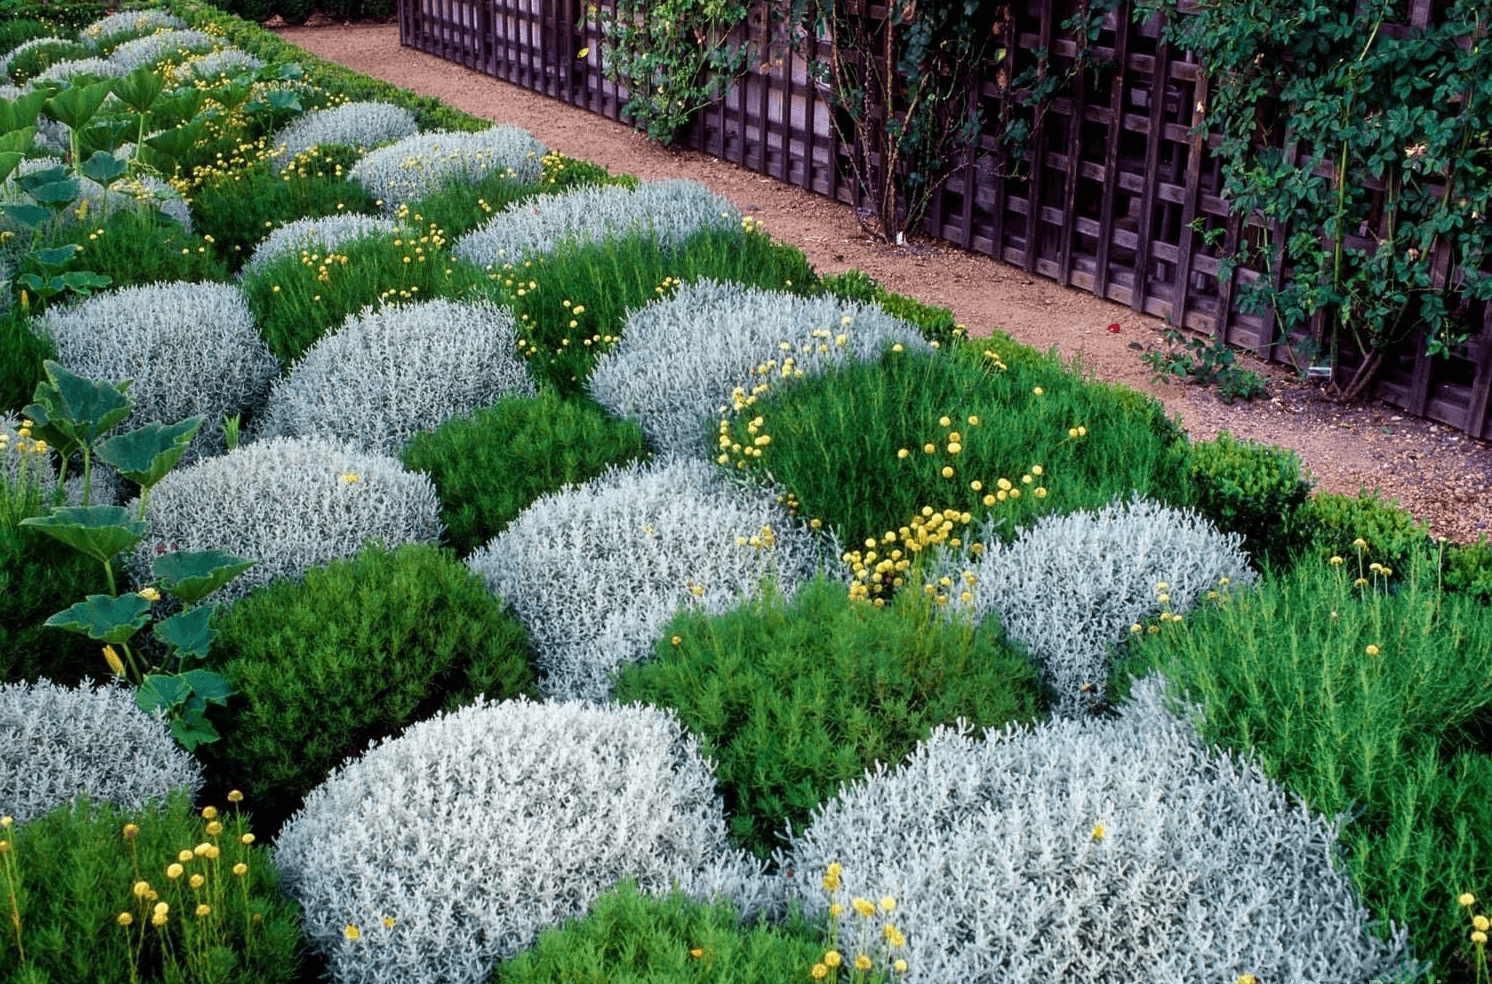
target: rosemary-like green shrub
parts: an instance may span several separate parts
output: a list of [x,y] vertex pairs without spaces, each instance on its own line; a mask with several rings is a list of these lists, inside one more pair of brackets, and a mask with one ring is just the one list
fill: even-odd
[[667,624],[652,660],[620,671],[615,698],[673,708],[715,765],[735,841],[763,858],[783,845],[778,835],[789,825],[801,830],[814,808],[878,763],[895,766],[935,727],[959,720],[990,728],[1035,718],[1040,704],[1035,671],[1022,653],[1005,642],[996,618],[975,629],[968,620],[943,618],[921,591],[904,594],[882,609],[847,597],[842,583],[821,577],[801,587],[790,603],[774,591],[716,616],[687,610]]
[[564,400],[548,388],[531,397],[507,397],[486,408],[451,418],[415,434],[400,455],[407,470],[428,474],[440,498],[446,543],[464,557],[494,537],[536,499],[601,475],[605,470],[646,456],[642,433],[635,422],[610,418],[588,400]]
[[1410,573],[1396,587],[1378,570],[1360,570],[1350,554],[1335,563],[1307,558],[1291,571],[1194,613],[1187,622],[1144,637],[1122,668],[1135,677],[1159,671],[1169,680],[1168,689],[1201,706],[1201,734],[1208,742],[1254,757],[1266,773],[1322,814],[1350,816],[1343,829],[1347,869],[1377,917],[1408,927],[1418,957],[1434,961],[1438,974],[1454,975],[1465,936],[1453,900],[1460,890],[1492,884],[1492,808],[1483,792],[1492,746],[1492,610],[1475,599],[1436,590],[1433,578]]
[[17,916],[19,924],[0,935],[0,966],[6,967],[6,981],[87,981],[93,984],[181,981],[246,981],[280,984],[297,980],[302,948],[299,913],[281,893],[267,847],[256,844],[244,815],[234,810],[194,810],[189,795],[177,794],[164,803],[131,810],[81,799],[27,823],[0,832],[9,848],[1,862],[10,877],[0,880],[0,903]]
[[988,515],[1003,520],[995,534],[1006,539],[1040,515],[1100,506],[1134,491],[1164,499],[1176,492],[1185,438],[1158,403],[1126,389],[1087,381],[1054,357],[1007,361],[984,339],[966,347],[928,352],[894,347],[875,363],[848,362],[747,398],[722,417],[719,452],[726,470],[773,481],[791,497],[799,514],[838,529],[846,545],[903,540],[916,515],[947,510],[967,517],[951,535],[968,543],[962,528]]
[[385,213],[391,214],[401,205],[432,193],[442,184],[459,176],[471,179],[494,171],[507,174],[524,183],[536,183],[542,172],[542,160],[548,149],[530,133],[515,126],[499,125],[477,132],[435,132],[414,134],[369,152],[352,169],[351,176],[382,204]]
[[743,924],[734,908],[724,903],[705,903],[676,890],[660,898],[640,892],[633,882],[627,880],[595,899],[585,916],[540,933],[532,947],[497,965],[490,984],[562,984],[596,978],[612,984],[689,984],[726,977],[737,984],[780,984],[800,978],[823,953],[812,930],[798,918],[784,925],[763,922]]
[[453,557],[432,545],[407,545],[391,550],[372,544],[356,554],[251,593],[221,616],[211,658],[236,692],[220,725],[228,739],[212,747],[206,759],[216,785],[245,790],[261,826],[271,831],[299,806],[302,797],[347,757],[438,710],[455,708],[484,693],[496,701],[531,692],[533,682],[524,630],[480,580]]
[[417,134],[417,127],[413,112],[403,107],[383,102],[356,101],[306,112],[275,133],[270,142],[275,154],[274,169],[278,172],[294,166],[295,159],[307,151],[323,145],[336,144],[364,150],[391,143]]
[[210,237],[188,231],[172,217],[155,210],[116,205],[108,214],[87,225],[67,225],[49,239],[48,245],[55,246],[72,243],[80,247],[72,266],[110,278],[111,289],[179,281],[204,282],[228,282],[230,272]]
[[17,306],[0,303],[0,413],[11,410],[18,411],[31,401],[36,384],[44,378],[42,367],[46,359],[56,359],[56,348],[50,337],[37,331],[33,319]]

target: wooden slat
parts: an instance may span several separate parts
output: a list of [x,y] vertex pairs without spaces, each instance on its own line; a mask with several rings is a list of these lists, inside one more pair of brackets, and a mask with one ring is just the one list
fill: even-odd
[[1132,19],[1129,0],[1123,0],[1116,13],[1116,37],[1113,57],[1115,65],[1110,96],[1103,167],[1102,190],[1097,238],[1093,292],[1101,297],[1106,295],[1109,282],[1109,260],[1118,180],[1120,139],[1123,131],[1123,100],[1128,77],[1128,52],[1130,35],[1136,29]]
[[1200,75],[1195,81],[1194,103],[1191,107],[1191,126],[1195,129],[1188,143],[1188,155],[1185,173],[1185,196],[1183,200],[1173,295],[1173,318],[1180,323],[1185,323],[1188,310],[1195,237],[1192,223],[1196,219],[1203,149],[1206,137],[1200,126],[1204,120],[1207,97],[1207,79]]

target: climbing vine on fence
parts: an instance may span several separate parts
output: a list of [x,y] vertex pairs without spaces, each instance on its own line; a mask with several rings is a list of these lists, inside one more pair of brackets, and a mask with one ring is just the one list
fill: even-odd
[[1368,387],[1394,348],[1420,333],[1430,355],[1454,354],[1475,328],[1468,320],[1476,302],[1492,299],[1492,281],[1483,270],[1492,236],[1486,217],[1492,205],[1492,57],[1485,0],[1454,0],[1429,28],[1403,28],[1403,0],[1252,0],[1223,4],[1183,4],[1178,0],[1149,0],[1136,11],[1141,18],[1164,12],[1168,41],[1195,52],[1212,82],[1205,126],[1221,135],[1225,198],[1252,226],[1219,274],[1228,277],[1238,262],[1265,272],[1240,292],[1240,309],[1259,312],[1273,308],[1286,332],[1313,325],[1337,364],[1338,346],[1346,340],[1361,355],[1352,374],[1334,383],[1339,397],[1350,400]]

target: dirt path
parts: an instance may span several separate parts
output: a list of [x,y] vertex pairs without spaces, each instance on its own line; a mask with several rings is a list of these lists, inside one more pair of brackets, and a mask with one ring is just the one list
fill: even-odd
[[1492,447],[1445,427],[1414,418],[1376,401],[1344,408],[1324,399],[1316,386],[1298,383],[1287,370],[1249,360],[1251,367],[1271,377],[1270,396],[1247,404],[1224,405],[1210,391],[1190,386],[1155,384],[1130,342],[1159,346],[1165,326],[1161,321],[939,241],[923,240],[895,249],[866,238],[849,207],[693,151],[670,151],[651,144],[626,126],[399,45],[393,24],[280,29],[280,37],[328,60],[443,101],[475,115],[525,128],[555,150],[649,179],[692,177],[727,197],[779,239],[803,249],[817,270],[827,274],[857,267],[897,291],[952,309],[974,336],[1000,331],[1042,350],[1055,346],[1065,357],[1080,356],[1092,375],[1149,392],[1161,399],[1196,439],[1222,431],[1293,448],[1324,490],[1354,493],[1362,486],[1379,489],[1428,521],[1434,534],[1465,542],[1492,533]]

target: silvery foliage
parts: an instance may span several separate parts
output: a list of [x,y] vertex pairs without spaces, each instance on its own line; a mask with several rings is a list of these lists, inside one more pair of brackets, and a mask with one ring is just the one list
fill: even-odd
[[996,613],[1009,638],[1025,646],[1055,696],[1055,711],[1066,716],[1085,714],[1105,697],[1112,651],[1131,635],[1131,626],[1157,618],[1162,612],[1185,613],[1226,577],[1233,589],[1255,582],[1239,535],[1220,533],[1208,520],[1189,510],[1177,510],[1137,496],[1128,502],[1116,502],[1098,510],[1043,517],[1003,547],[987,525],[974,536],[988,548],[972,566],[961,564],[976,575],[972,603],[952,605],[972,609],[976,622]]
[[215,80],[224,75],[232,76],[245,71],[256,71],[264,66],[264,62],[255,56],[235,47],[226,47],[187,60],[181,67],[181,71],[194,78],[209,80]]
[[20,447],[23,443],[29,448],[32,440],[20,438],[19,432],[22,422],[20,417],[9,414],[0,414],[0,480],[13,489],[19,488],[23,481],[27,487],[36,489],[43,505],[49,504],[57,486],[56,455],[52,450],[40,455],[32,451],[21,451]]
[[[755,383],[781,377],[785,360],[792,360],[787,371],[812,375],[849,360],[871,361],[893,342],[920,349],[928,347],[914,327],[888,315],[880,307],[851,304],[832,298],[808,298],[735,284],[704,280],[680,288],[674,296],[630,312],[619,343],[599,359],[588,383],[593,398],[617,415],[636,418],[650,442],[661,451],[686,454],[715,453],[707,438],[707,421],[730,405],[733,390],[750,391]],[[758,375],[757,368],[771,362],[774,369],[769,378]]]
[[355,164],[349,175],[381,202],[386,213],[392,214],[399,206],[437,191],[441,185],[459,177],[475,179],[494,171],[508,171],[519,182],[534,183],[542,174],[542,160],[548,151],[545,145],[527,131],[515,126],[500,125],[478,132],[437,131],[409,136],[370,152]]
[[[738,605],[742,596],[757,591],[764,578],[773,578],[787,596],[817,568],[818,552],[810,532],[782,508],[771,493],[730,483],[714,465],[698,460],[680,459],[658,463],[630,464],[536,501],[466,561],[507,602],[528,629],[545,694],[559,698],[608,699],[616,669],[647,657],[667,621],[685,604],[714,614]],[[768,527],[776,544],[762,549],[748,542]]]
[[72,43],[68,39],[56,36],[47,36],[28,40],[5,53],[0,53],[0,75],[9,80],[11,67],[19,56],[28,51],[39,47]]
[[127,74],[120,65],[106,58],[92,57],[55,63],[34,77],[28,84],[33,88],[39,83],[53,81],[66,83],[81,75],[89,75],[100,79],[117,77]]
[[[274,858],[287,893],[301,903],[309,945],[326,957],[331,979],[339,984],[476,984],[487,980],[495,964],[532,944],[541,930],[584,915],[592,901],[624,878],[634,879],[642,890],[664,895],[676,881],[684,890],[708,898],[721,891],[747,912],[760,907],[777,883],[761,875],[759,865],[726,844],[727,827],[710,766],[672,713],[642,705],[594,707],[578,703],[479,700],[474,705],[424,721],[350,759],[312,792],[278,836]],[[359,927],[360,939],[346,939],[348,925]]]
[[94,380],[134,380],[129,392],[137,406],[124,426],[137,427],[152,421],[174,423],[199,414],[206,418],[182,461],[224,450],[221,419],[262,405],[280,365],[254,327],[254,318],[241,292],[232,285],[181,281],[129,287],[98,293],[71,306],[48,308],[37,322],[55,341],[59,362],[75,373]]
[[256,437],[314,435],[336,439],[369,451],[397,454],[415,433],[435,427],[450,417],[488,406],[507,396],[531,396],[537,391],[526,363],[517,355],[515,323],[510,309],[485,302],[464,303],[442,300],[365,309],[348,317],[340,329],[319,340],[272,388],[266,413],[255,431]]
[[150,530],[130,560],[130,574],[138,584],[148,583],[151,560],[163,551],[221,549],[258,563],[214,595],[214,600],[232,600],[275,578],[298,576],[310,567],[355,554],[366,541],[378,540],[393,548],[406,543],[438,541],[442,531],[439,504],[434,487],[426,475],[407,472],[395,458],[363,452],[323,438],[274,438],[238,447],[235,451],[171,471],[150,493],[144,514]]
[[[908,984],[1141,981],[1157,984],[1234,981],[1249,973],[1262,982],[1375,982],[1408,968],[1407,933],[1402,926],[1380,941],[1338,855],[1339,823],[1312,813],[1250,763],[1208,750],[1191,725],[1167,711],[1160,679],[1137,683],[1131,704],[1116,718],[1051,721],[973,736],[939,728],[895,770],[879,768],[823,805],[778,861],[816,880],[831,861],[843,865],[842,898],[894,896],[894,923],[905,933]],[[811,915],[825,908],[821,893],[804,899]],[[851,912],[843,920],[841,939],[855,939]]]
[[0,812],[24,823],[82,795],[134,808],[165,798],[177,788],[188,788],[194,797],[203,785],[200,764],[176,743],[166,722],[137,708],[132,689],[113,682],[101,685],[87,680],[75,688],[44,681],[0,684]]
[[398,141],[416,134],[418,130],[414,114],[406,108],[383,102],[362,101],[306,112],[274,135],[271,144],[277,154],[274,167],[280,171],[293,162],[296,156],[314,147],[332,144],[340,144],[358,148],[369,148]]
[[256,247],[242,268],[244,274],[257,271],[279,257],[303,252],[322,253],[333,250],[353,240],[400,232],[404,228],[392,219],[365,215],[358,213],[340,213],[335,215],[302,218],[284,224],[274,229]]
[[80,31],[80,38],[102,48],[122,39],[147,36],[161,30],[184,30],[189,26],[179,18],[160,10],[143,10],[139,11],[123,11],[108,15],[90,24]]
[[634,190],[620,185],[590,186],[513,204],[456,242],[452,252],[479,265],[496,267],[550,251],[562,243],[602,242],[647,233],[663,244],[676,245],[709,228],[740,228],[741,215],[732,203],[693,180],[640,182]]
[[200,53],[212,50],[221,42],[204,32],[188,29],[165,29],[149,35],[125,41],[110,53],[110,60],[121,66],[126,74],[140,67],[152,67],[164,59],[172,58],[185,53]]

